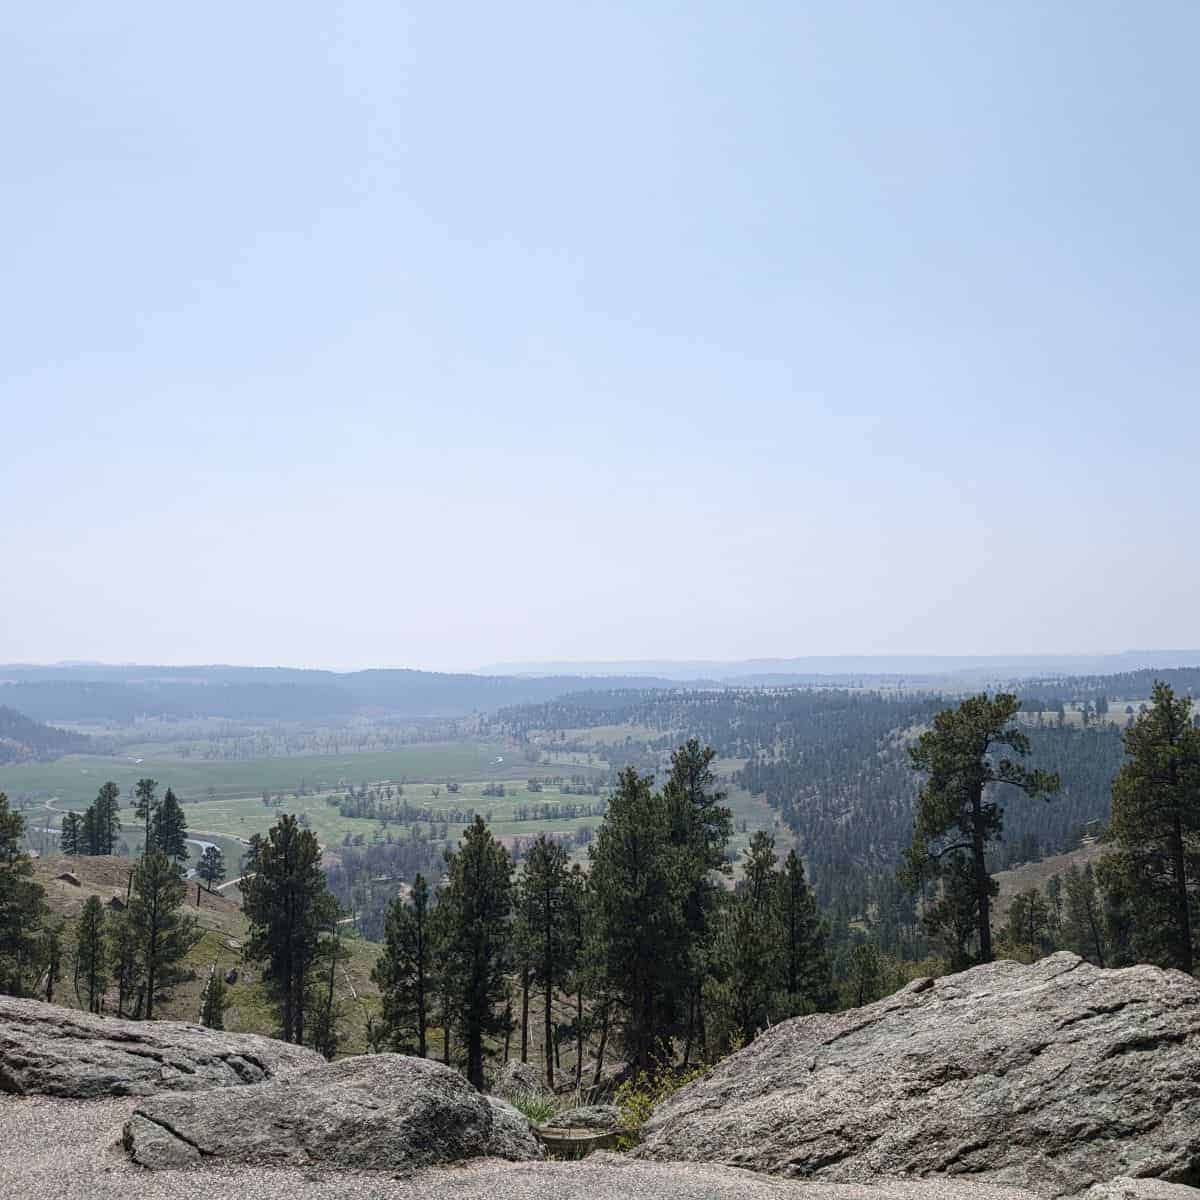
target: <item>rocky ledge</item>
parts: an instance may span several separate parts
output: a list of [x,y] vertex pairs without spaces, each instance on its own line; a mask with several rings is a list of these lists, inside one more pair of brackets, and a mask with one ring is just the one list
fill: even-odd
[[672,1098],[653,1115],[637,1158],[724,1164],[792,1178],[857,1183],[889,1177],[951,1176],[1019,1186],[1047,1196],[1081,1193],[1093,1185],[1128,1176],[1195,1185],[1200,1179],[1200,983],[1182,973],[1141,966],[1116,971],[1099,969],[1062,952],[1029,966],[1003,960],[938,980],[917,980],[895,995],[862,1009],[795,1019],[772,1029]]
[[195,1091],[264,1081],[295,1075],[322,1065],[325,1059],[313,1051],[258,1035],[226,1033],[178,1022],[137,1022],[106,1018],[53,1005],[0,995],[0,1091],[28,1095],[39,1094],[68,1098],[91,1099],[107,1096],[146,1096],[165,1091]]

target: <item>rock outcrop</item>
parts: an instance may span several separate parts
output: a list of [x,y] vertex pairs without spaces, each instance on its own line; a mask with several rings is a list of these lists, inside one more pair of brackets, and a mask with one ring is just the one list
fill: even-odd
[[0,1091],[27,1095],[40,1094],[68,1098],[92,1099],[104,1096],[146,1096],[165,1091],[189,1091],[248,1084],[297,1074],[323,1064],[324,1059],[313,1051],[257,1035],[227,1033],[176,1022],[137,1022],[105,1018],[32,1000],[22,1000],[0,995]]
[[251,1089],[229,1088],[183,1095],[161,1095],[139,1103],[125,1126],[123,1142],[132,1160],[145,1167],[164,1168],[210,1163],[317,1165],[342,1169],[404,1171],[487,1156],[521,1160],[542,1158],[542,1151],[529,1125],[515,1109],[477,1093],[460,1074],[436,1062],[392,1054],[348,1058],[287,1080],[263,1084]]
[[701,1160],[781,1175],[840,1182],[862,1182],[883,1177],[961,1176],[1024,1187],[1045,1195],[1071,1194],[1126,1175],[1195,1185],[1200,1174],[1200,983],[1180,973],[1144,966],[1106,972],[1062,952],[1030,966],[1000,961],[934,981],[917,980],[895,995],[859,1010],[794,1019],[771,1030],[673,1097],[651,1117],[638,1157],[662,1160]]

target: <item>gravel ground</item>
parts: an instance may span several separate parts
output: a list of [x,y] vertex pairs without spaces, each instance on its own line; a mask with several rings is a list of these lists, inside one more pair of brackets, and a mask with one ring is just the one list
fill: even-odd
[[[137,1100],[74,1101],[0,1095],[0,1196],[5,1200],[282,1200],[688,1200],[1031,1200],[1028,1192],[959,1180],[888,1181],[876,1186],[793,1182],[705,1164],[641,1162],[610,1154],[597,1154],[580,1163],[508,1163],[485,1159],[462,1167],[432,1169],[401,1179],[378,1174],[280,1168],[210,1167],[177,1171],[147,1171],[129,1164],[120,1145],[121,1128]],[[1158,1184],[1142,1200],[1200,1200],[1200,1192]],[[1102,1200],[1119,1200],[1138,1193],[1117,1188]]]

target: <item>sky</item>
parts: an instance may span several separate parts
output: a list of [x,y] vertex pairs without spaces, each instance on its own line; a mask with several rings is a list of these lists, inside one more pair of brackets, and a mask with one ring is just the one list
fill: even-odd
[[1110,2],[578,3],[67,3],[16,6],[0,34],[0,219],[5,227],[0,324],[0,659],[467,669],[495,661],[926,653],[1065,653],[1197,645],[1200,349],[1200,5]]

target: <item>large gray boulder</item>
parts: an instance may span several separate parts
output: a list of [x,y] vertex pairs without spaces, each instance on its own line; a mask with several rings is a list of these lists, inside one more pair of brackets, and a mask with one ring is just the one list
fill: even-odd
[[1200,1179],[1200,983],[1182,973],[1143,966],[1106,972],[1062,952],[1030,966],[1001,961],[934,981],[917,980],[892,997],[855,1011],[794,1019],[769,1031],[670,1099],[653,1114],[637,1157],[661,1160],[701,1160],[786,1176],[844,1182],[903,1176],[963,1176],[1021,1186],[1046,1195],[1071,1194],[1125,1175],[1193,1185]]
[[143,1096],[165,1091],[189,1091],[246,1084],[297,1074],[323,1064],[324,1059],[313,1051],[257,1035],[228,1033],[177,1022],[137,1022],[105,1018],[44,1003],[0,995],[0,1091],[26,1095],[41,1094],[66,1098],[92,1099],[104,1096]]
[[130,1158],[144,1167],[165,1168],[215,1162],[261,1165],[315,1165],[354,1170],[407,1170],[488,1156],[522,1160],[542,1158],[542,1150],[527,1122],[514,1110],[476,1092],[462,1076],[439,1063],[390,1053],[345,1059],[293,1078],[256,1087],[153,1097],[138,1104],[125,1126],[123,1141]]

